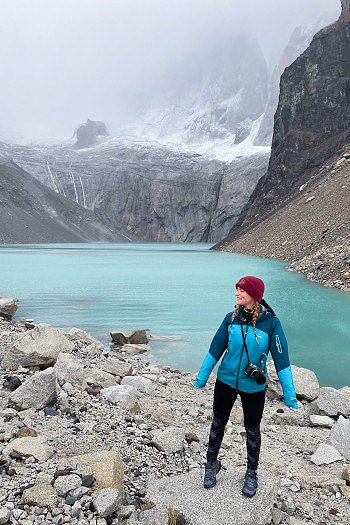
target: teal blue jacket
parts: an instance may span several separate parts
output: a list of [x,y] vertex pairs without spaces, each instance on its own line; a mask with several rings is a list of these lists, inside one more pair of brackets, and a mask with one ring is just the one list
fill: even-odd
[[[231,311],[225,317],[215,335],[195,380],[194,386],[198,388],[204,387],[213,369],[223,355],[222,360],[217,371],[217,376],[219,380],[239,391],[250,393],[261,391],[266,388],[266,384],[258,385],[255,380],[246,374],[244,370],[248,363],[248,359],[243,343],[241,325],[236,316],[233,322]],[[273,313],[262,306],[262,310],[257,319],[255,333],[251,323],[243,324],[250,361],[262,367],[267,379],[266,361],[270,351],[278,377],[282,386],[284,401],[287,406],[294,408],[298,407],[288,353],[288,345],[280,321]]]

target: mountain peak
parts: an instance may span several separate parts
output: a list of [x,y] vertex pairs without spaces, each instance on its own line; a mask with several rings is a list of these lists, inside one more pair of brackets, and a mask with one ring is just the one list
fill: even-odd
[[100,121],[94,121],[90,119],[87,119],[86,123],[79,126],[74,133],[74,137],[77,139],[75,145],[76,148],[79,149],[91,146],[95,144],[102,137],[110,136],[109,135],[107,128],[104,122]]

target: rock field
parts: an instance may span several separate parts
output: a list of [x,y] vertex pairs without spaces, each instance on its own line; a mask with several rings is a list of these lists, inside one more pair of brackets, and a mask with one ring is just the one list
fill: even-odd
[[224,469],[219,473],[217,486],[209,491],[202,488],[203,466],[211,417],[214,374],[205,389],[199,390],[192,386],[195,375],[148,363],[145,343],[105,346],[87,333],[75,328],[66,333],[48,325],[38,325],[29,330],[22,324],[0,319],[0,524],[137,525],[216,524],[259,525],[272,524],[307,525],[350,524],[350,386],[339,390],[319,386],[316,376],[309,370],[293,367],[297,394],[303,407],[296,411],[283,406],[280,387],[271,368],[268,397],[262,424],[263,441],[257,494],[251,501],[240,495],[246,460],[244,429],[240,403],[233,408],[220,453]]

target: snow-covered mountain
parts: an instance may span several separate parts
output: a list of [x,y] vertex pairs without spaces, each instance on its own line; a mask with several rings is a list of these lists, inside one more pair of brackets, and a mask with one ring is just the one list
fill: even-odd
[[162,142],[178,143],[196,147],[202,144],[219,142],[231,147],[244,141],[252,130],[253,124],[263,113],[267,99],[268,70],[264,56],[257,42],[243,35],[212,49],[192,56],[191,66],[186,66],[168,77],[167,81],[154,95],[148,106],[140,116],[135,130],[140,136],[152,138]]

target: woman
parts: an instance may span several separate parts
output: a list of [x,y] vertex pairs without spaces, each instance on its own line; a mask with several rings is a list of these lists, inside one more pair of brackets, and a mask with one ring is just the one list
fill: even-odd
[[236,284],[236,309],[226,315],[215,335],[193,385],[198,388],[204,387],[211,372],[223,354],[224,356],[218,369],[214,392],[213,419],[211,426],[205,467],[204,488],[212,488],[216,483],[216,475],[222,467],[217,457],[232,407],[239,393],[241,399],[244,415],[244,424],[246,432],[247,452],[247,468],[242,493],[249,498],[255,495],[257,488],[257,472],[261,442],[260,425],[264,407],[267,375],[266,364],[267,355],[270,351],[282,386],[285,405],[294,408],[298,408],[289,359],[287,342],[279,320],[266,302],[262,299],[264,292],[264,283],[260,278],[247,276],[240,279]]

